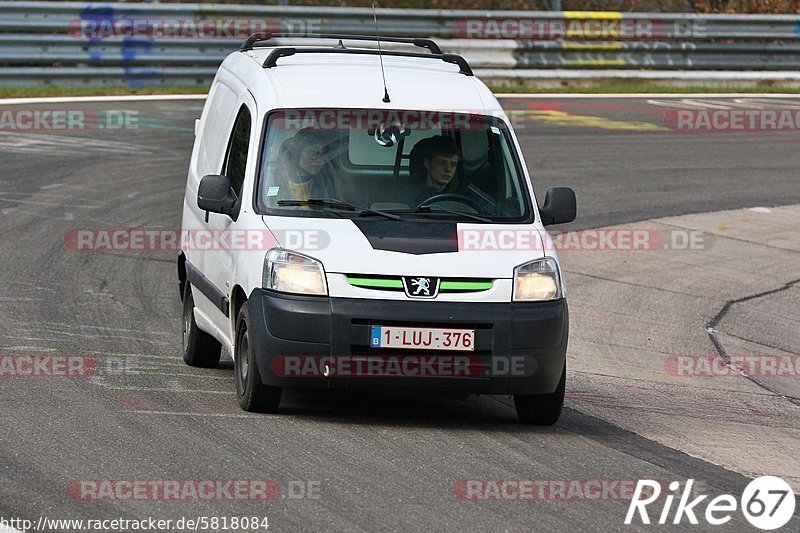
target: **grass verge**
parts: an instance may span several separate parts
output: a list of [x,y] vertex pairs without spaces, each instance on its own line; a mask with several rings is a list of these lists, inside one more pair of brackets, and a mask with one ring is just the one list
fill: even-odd
[[[546,93],[559,94],[582,93],[630,94],[635,93],[673,93],[677,94],[696,93],[775,93],[800,94],[800,87],[785,87],[767,82],[750,85],[677,86],[660,83],[651,83],[638,81],[609,80],[590,83],[583,82],[573,85],[553,86],[553,82],[544,83],[540,86],[533,85],[515,86],[489,85],[494,93]],[[117,87],[56,87],[0,88],[0,98],[51,97],[90,96],[145,95],[170,94],[207,94],[208,86],[158,86],[139,88]]]
[[538,87],[534,85],[516,86],[505,86],[491,85],[490,87],[494,93],[603,93],[609,94],[656,93],[673,93],[677,94],[696,93],[783,93],[800,94],[800,87],[787,87],[768,82],[746,85],[732,85],[726,84],[712,85],[682,86],[642,81],[618,80],[599,80],[595,82],[580,81],[573,84],[568,83],[562,86],[553,86],[555,82],[547,82]]
[[21,88],[6,88],[0,87],[0,98],[56,97],[89,96],[147,95],[166,94],[207,94],[209,87],[181,86],[160,86],[158,87],[135,88],[121,87],[43,87]]

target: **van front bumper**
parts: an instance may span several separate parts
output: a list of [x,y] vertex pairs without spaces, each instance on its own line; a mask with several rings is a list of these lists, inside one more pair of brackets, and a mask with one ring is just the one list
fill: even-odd
[[[568,335],[568,309],[566,301],[501,303],[405,301],[294,296],[256,288],[248,300],[250,342],[263,383],[273,386],[307,388],[358,389],[400,393],[418,390],[432,393],[475,394],[543,394],[555,392],[565,364]],[[414,327],[472,329],[476,331],[474,352],[459,352],[374,349],[370,347],[371,326],[410,326]],[[355,372],[355,363],[372,358],[402,358],[411,356],[430,361],[469,358],[470,373],[446,372],[450,365],[435,366],[436,371],[414,376]],[[311,363],[347,358],[353,371],[324,377]],[[482,371],[477,371],[476,360],[482,364]],[[308,371],[298,373],[298,364]]]

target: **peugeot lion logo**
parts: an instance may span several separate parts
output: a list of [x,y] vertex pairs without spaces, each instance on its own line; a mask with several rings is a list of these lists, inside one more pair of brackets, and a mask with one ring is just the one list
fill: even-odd
[[403,283],[407,296],[415,298],[433,298],[437,296],[439,288],[439,279],[430,277],[402,277]]

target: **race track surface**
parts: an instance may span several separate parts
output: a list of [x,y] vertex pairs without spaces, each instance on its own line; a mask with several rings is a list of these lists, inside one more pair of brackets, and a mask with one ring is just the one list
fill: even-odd
[[[562,253],[574,315],[566,409],[557,426],[542,429],[520,426],[507,398],[473,397],[465,401],[434,399],[387,399],[371,395],[288,392],[280,415],[249,415],[237,407],[230,356],[216,369],[189,368],[180,360],[180,314],[174,250],[81,252],[69,244],[71,229],[178,229],[195,119],[203,108],[201,100],[0,106],[4,110],[79,110],[98,119],[87,127],[65,131],[0,129],[0,356],[39,354],[87,357],[98,362],[97,372],[87,377],[0,378],[0,517],[97,518],[266,517],[277,531],[478,530],[592,531],[621,529],[629,501],[613,488],[636,479],[685,482],[692,477],[703,494],[740,494],[751,478],[768,473],[785,476],[799,490],[797,381],[771,383],[698,381],[667,383],[655,378],[670,353],[718,354],[704,328],[727,303],[799,280],[797,249],[773,250],[752,268],[775,268],[760,279],[719,277],[705,295],[702,283],[681,285],[681,280],[749,257],[736,255],[759,238],[720,239],[706,255],[666,257],[676,269],[659,269],[653,254]],[[579,218],[570,228],[595,228],[616,225],[653,228],[652,220],[678,216],[667,227],[705,227],[699,213],[800,204],[798,129],[734,131],[678,128],[677,110],[730,109],[799,109],[800,100],[681,98],[562,99],[503,99],[503,106],[517,118],[516,128],[540,203],[548,186],[571,185],[578,195]],[[281,488],[273,499],[169,500],[157,497],[117,501],[82,492],[89,480],[269,480]],[[797,321],[773,326],[782,309],[797,309],[797,288],[791,284],[766,315],[748,319],[734,304],[727,319],[736,353],[763,348],[797,355]],[[465,480],[521,480],[612,487],[595,499],[562,493],[526,502],[464,499]],[[123,112],[135,119],[135,127],[94,127]],[[726,431],[749,441],[726,449],[717,437]],[[740,513],[725,528],[752,531]],[[672,305],[678,292],[699,298]],[[774,435],[772,451],[758,434]],[[635,521],[631,531],[652,529]]]

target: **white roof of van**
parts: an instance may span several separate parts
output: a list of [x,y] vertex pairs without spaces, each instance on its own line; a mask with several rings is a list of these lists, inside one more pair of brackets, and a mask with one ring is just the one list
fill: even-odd
[[431,58],[382,56],[390,103],[383,103],[384,89],[379,55],[316,53],[299,54],[278,59],[275,68],[261,68],[274,47],[259,47],[242,54],[250,57],[264,73],[264,77],[254,76],[250,83],[256,85],[268,80],[275,90],[278,108],[368,108],[415,109],[469,112],[479,114],[499,110],[499,106],[490,91],[475,77],[460,73],[458,65]]

